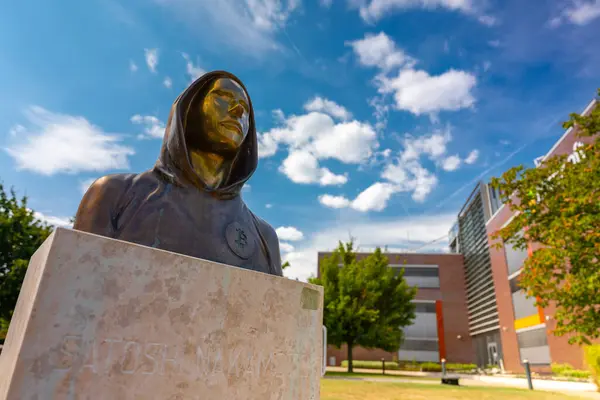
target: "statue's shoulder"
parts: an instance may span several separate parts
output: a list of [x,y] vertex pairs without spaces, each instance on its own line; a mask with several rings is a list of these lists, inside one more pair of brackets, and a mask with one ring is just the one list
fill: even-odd
[[252,213],[254,219],[261,236],[264,240],[267,252],[273,269],[271,273],[275,275],[282,276],[283,274],[281,266],[281,259],[278,236],[274,228],[268,223],[259,217]]
[[133,184],[134,180],[139,176],[136,174],[110,174],[102,177],[93,182],[88,189],[84,198],[89,197],[93,198],[116,199],[121,197]]
[[278,245],[278,238],[275,229],[268,223],[261,218],[256,215],[257,214],[252,213],[255,220],[258,228],[267,241],[270,242],[275,241]]

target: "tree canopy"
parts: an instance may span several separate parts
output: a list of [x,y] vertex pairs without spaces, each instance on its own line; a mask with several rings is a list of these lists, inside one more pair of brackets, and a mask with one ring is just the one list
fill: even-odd
[[348,346],[348,371],[352,373],[352,350],[354,346],[362,346],[366,348],[379,348],[389,351],[397,351],[403,340],[403,327],[411,324],[415,317],[415,307],[412,302],[417,290],[409,286],[403,276],[403,270],[393,269],[388,266],[388,259],[379,248],[364,259],[357,260],[352,241],[345,244],[340,242],[333,254],[322,262],[320,277],[312,278],[311,283],[324,286],[324,323],[327,328],[328,342],[338,347],[344,344]]
[[18,199],[14,191],[6,192],[3,186],[0,182],[0,342],[4,338],[14,309],[30,258],[51,232],[52,228],[35,217],[34,212],[27,207],[27,197]]
[[600,107],[596,106],[588,115],[571,114],[563,128],[574,128],[580,143],[572,155],[558,155],[547,158],[536,168],[514,167],[492,181],[492,185],[500,190],[502,199],[516,215],[506,226],[493,234],[492,239],[499,239],[495,245],[499,247],[506,241],[521,250],[527,250],[529,244],[536,243],[532,255],[525,260],[520,279],[520,285],[528,295],[537,299],[537,305],[545,307],[553,303],[557,308],[555,317],[557,324],[555,335],[569,334],[571,343],[588,343],[592,339],[600,337],[600,134]]

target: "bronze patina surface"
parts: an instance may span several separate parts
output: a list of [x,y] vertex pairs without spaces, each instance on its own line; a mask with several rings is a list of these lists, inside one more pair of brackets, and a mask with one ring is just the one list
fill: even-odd
[[258,161],[257,136],[251,100],[243,84],[236,76],[224,71],[215,71],[206,74],[195,81],[177,98],[171,109],[159,159],[153,168],[139,174],[117,174],[105,176],[95,181],[84,195],[75,218],[74,229],[213,261],[276,275],[282,275],[278,237],[273,228],[250,211],[240,195],[242,187],[255,171]]

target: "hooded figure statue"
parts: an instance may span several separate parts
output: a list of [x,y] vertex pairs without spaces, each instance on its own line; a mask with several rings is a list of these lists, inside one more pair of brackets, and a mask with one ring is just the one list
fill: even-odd
[[174,102],[167,124],[159,159],[153,168],[140,174],[116,174],[103,177],[94,182],[83,197],[75,218],[74,229],[204,259],[275,275],[282,275],[278,238],[272,227],[249,210],[240,195],[242,187],[255,171],[258,161],[257,136],[252,105],[246,89],[237,77],[223,70],[205,74],[190,85]]

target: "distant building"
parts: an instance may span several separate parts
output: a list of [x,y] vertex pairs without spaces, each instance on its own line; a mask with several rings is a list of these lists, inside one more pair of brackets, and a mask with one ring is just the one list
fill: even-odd
[[[430,361],[439,362],[442,357],[450,362],[465,363],[474,362],[473,348],[469,334],[468,325],[464,282],[463,256],[459,254],[413,254],[387,253],[390,267],[397,269],[404,268],[407,283],[419,288],[415,299],[416,309],[416,317],[413,324],[405,329],[405,339],[397,353],[391,353],[378,349],[366,349],[359,347],[354,348],[353,354],[354,360],[385,360]],[[338,365],[347,358],[347,350],[345,346],[339,349],[329,345],[327,363]],[[324,252],[318,254],[319,266],[319,275],[323,258],[332,254]],[[357,253],[358,260],[367,256],[371,253]]]
[[[506,369],[512,371],[523,371],[522,360],[526,359],[538,370],[548,370],[551,363],[568,363],[577,368],[583,368],[583,356],[581,347],[568,345],[568,337],[555,337],[552,332],[557,324],[552,317],[556,311],[553,306],[543,309],[535,305],[535,299],[526,297],[524,292],[519,286],[519,278],[525,259],[540,245],[531,242],[527,251],[518,250],[506,243],[502,249],[490,249],[492,271],[499,324],[501,328],[500,334],[503,345],[503,358]],[[578,139],[574,129],[569,129],[564,134],[546,155],[535,160],[536,168],[548,157],[561,154],[568,154],[571,161],[578,156],[575,151],[584,141],[592,139]],[[510,222],[514,215],[508,206],[500,206],[486,223],[486,234],[490,235]],[[595,99],[586,108],[582,114],[588,114],[598,104]]]
[[497,365],[502,358],[502,346],[497,306],[491,267],[490,254],[487,238],[486,222],[500,206],[499,196],[490,185],[480,182],[476,186],[461,209],[456,222],[449,232],[450,251],[464,255],[464,271],[469,334],[473,344],[476,363],[480,366]]

